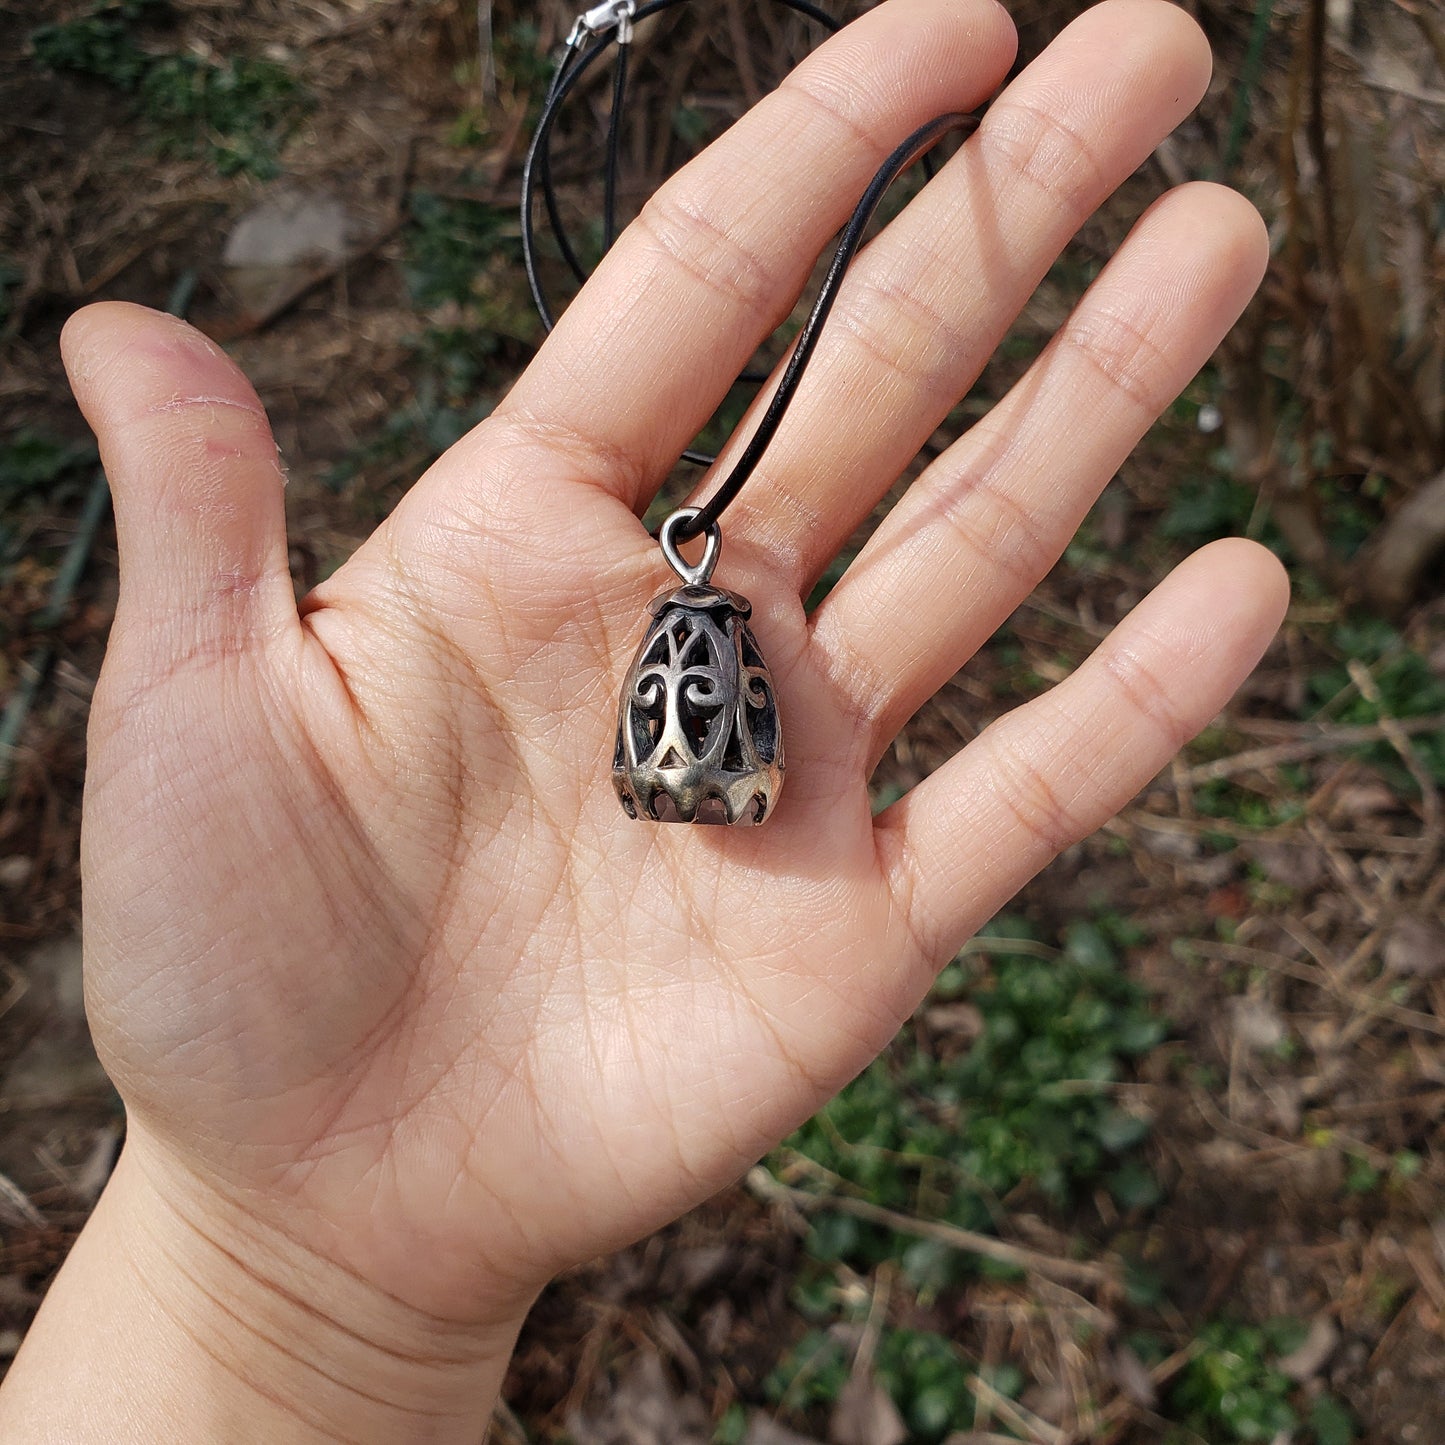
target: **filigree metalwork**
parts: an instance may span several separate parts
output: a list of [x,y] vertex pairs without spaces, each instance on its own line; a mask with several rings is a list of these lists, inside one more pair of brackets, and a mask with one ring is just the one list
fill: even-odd
[[633,818],[752,826],[765,820],[780,794],[784,770],[783,746],[773,682],[747,621],[752,605],[740,595],[702,583],[691,582],[651,602],[652,622],[632,663],[622,693],[613,770],[614,784],[625,811]]

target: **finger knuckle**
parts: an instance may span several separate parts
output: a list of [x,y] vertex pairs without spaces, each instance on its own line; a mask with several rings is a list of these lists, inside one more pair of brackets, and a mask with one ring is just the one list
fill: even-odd
[[1172,691],[1136,648],[1126,647],[1107,650],[1099,656],[1100,665],[1113,688],[1123,699],[1126,705],[1155,732],[1169,754],[1176,752],[1193,736],[1194,729],[1175,703]]
[[992,469],[984,469],[970,476],[965,475],[951,491],[950,500],[941,508],[940,521],[949,528],[955,546],[989,569],[999,573],[1021,594],[1032,590],[1051,567],[1057,549],[1029,511],[1009,491]]
[[[940,387],[943,376],[956,369],[957,358],[966,352],[968,342],[961,328],[941,308],[893,276],[866,271],[851,279],[840,295],[833,314],[835,324],[874,365],[904,381],[917,391]],[[916,275],[934,275],[943,258],[929,258],[910,271]]]
[[1006,815],[1029,839],[1050,856],[1057,855],[1079,840],[1087,830],[1074,809],[1062,796],[1050,771],[1040,764],[1029,749],[1011,732],[996,725],[984,733],[994,777],[997,798]]
[[1067,220],[1077,225],[1092,211],[1096,199],[1110,188],[1092,142],[1083,132],[1054,111],[1037,103],[1018,98],[990,110],[976,140],[984,155],[996,157],[1011,178],[1041,193],[1051,205],[1062,210]]
[[1102,378],[1110,390],[1133,405],[1140,413],[1152,418],[1167,404],[1171,388],[1160,379],[1171,375],[1170,357],[1145,327],[1118,311],[1085,306],[1059,334],[1059,344]]
[[636,223],[653,250],[669,265],[729,303],[752,311],[768,304],[775,286],[773,267],[767,254],[742,241],[731,223],[697,195],[681,187],[665,187],[652,197],[640,214]]

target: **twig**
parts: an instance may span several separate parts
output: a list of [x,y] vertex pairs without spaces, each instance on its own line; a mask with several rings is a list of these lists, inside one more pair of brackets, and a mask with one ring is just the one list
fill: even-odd
[[1257,0],[1249,42],[1236,83],[1236,100],[1230,123],[1222,164],[1223,179],[1229,179],[1235,170],[1241,154],[1261,71],[1276,0]]
[[1431,868],[1439,852],[1442,839],[1441,802],[1439,789],[1399,721],[1385,713],[1385,703],[1375,678],[1365,666],[1356,659],[1351,659],[1347,670],[1366,701],[1382,713],[1379,724],[1385,738],[1395,750],[1421,793],[1422,818],[1421,841],[1429,845],[1427,853],[1412,867],[1415,874],[1420,877]]
[[1265,967],[1310,984],[1358,1010],[1389,1019],[1404,1026],[1439,1037],[1445,1037],[1445,1022],[1435,1016],[1378,997],[1368,991],[1337,983],[1320,967],[1265,950],[1241,945],[1194,939],[1186,947],[1206,958]]
[[1216,834],[1243,842],[1260,841],[1276,842],[1306,836],[1327,847],[1364,850],[1378,853],[1417,854],[1427,851],[1429,844],[1416,837],[1400,837],[1388,834],[1330,832],[1323,829],[1294,826],[1252,827],[1223,818],[1182,819],[1171,815],[1150,813],[1136,807],[1119,816],[1128,823],[1150,831],[1197,836]]
[[1417,103],[1445,107],[1445,92],[1426,90],[1408,85],[1373,74],[1366,70],[1362,70],[1360,77],[1363,84],[1370,88],[1401,96]]
[[1392,731],[1404,737],[1445,730],[1445,713],[1404,719],[1384,721],[1374,724],[1330,728],[1314,736],[1252,749],[1190,768],[1184,777],[1192,785],[1233,777],[1245,772],[1268,769],[1375,742],[1391,740]]
[[[1099,1445],[1113,1445],[1139,1410],[1138,1404],[1126,1394],[1121,1394],[1100,1412],[1098,1426],[1113,1426]],[[1150,1381],[1157,1387],[1167,1383],[1195,1358],[1202,1348],[1201,1341],[1194,1339],[1149,1370]]]
[[[505,1401],[499,1399],[495,1404],[491,1424],[493,1428],[499,1427],[505,1434],[496,1436],[493,1445],[530,1445],[530,1437],[525,1428],[515,1413]],[[493,1436],[489,1433],[487,1440],[493,1442]]]
[[727,10],[731,44],[738,70],[740,84],[748,107],[755,106],[762,97],[762,91],[752,60],[749,31],[744,19],[738,0],[728,0]]
[[754,1195],[768,1203],[785,1203],[806,1212],[821,1209],[841,1213],[914,1237],[926,1239],[1050,1279],[1069,1280],[1096,1286],[1117,1285],[1121,1279],[1115,1268],[1094,1262],[1067,1260],[940,1221],[922,1219],[861,1199],[839,1194],[819,1194],[782,1183],[763,1166],[756,1166],[747,1174],[747,1186]]
[[1061,1429],[1045,1421],[1018,1403],[1004,1395],[982,1375],[976,1374],[969,1379],[970,1387],[977,1397],[1008,1426],[1039,1445],[1063,1445],[1067,1437]]
[[45,1224],[44,1217],[21,1188],[4,1174],[0,1174],[0,1215],[9,1214],[14,1221],[23,1223],[35,1228],[43,1228]]

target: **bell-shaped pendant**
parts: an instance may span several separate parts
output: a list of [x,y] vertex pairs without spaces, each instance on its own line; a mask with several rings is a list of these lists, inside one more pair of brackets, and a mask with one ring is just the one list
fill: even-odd
[[652,620],[627,675],[622,692],[613,769],[614,786],[629,817],[668,822],[756,825],[769,815],[781,790],[784,771],[783,745],[773,682],[747,621],[752,606],[743,596],[709,585],[722,540],[716,523],[707,529],[705,556],[696,568],[682,561],[673,539],[676,527],[698,515],[693,507],[671,513],[658,535],[663,552],[685,585],[655,598],[649,608]]

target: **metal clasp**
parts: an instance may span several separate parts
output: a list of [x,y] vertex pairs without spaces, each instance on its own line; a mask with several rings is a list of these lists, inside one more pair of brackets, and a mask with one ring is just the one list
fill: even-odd
[[617,44],[624,45],[631,43],[633,36],[633,23],[636,7],[635,0],[605,0],[577,17],[568,39],[567,45],[577,47],[589,37],[601,37],[615,29],[617,33]]

